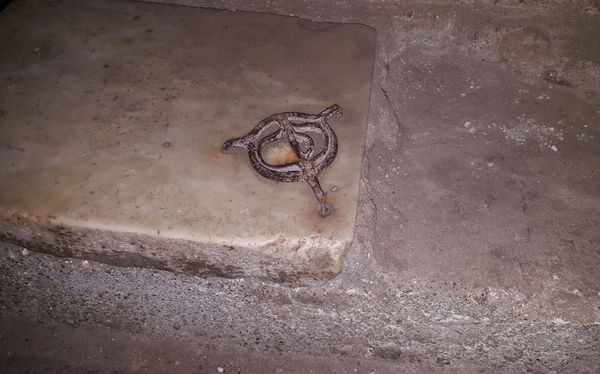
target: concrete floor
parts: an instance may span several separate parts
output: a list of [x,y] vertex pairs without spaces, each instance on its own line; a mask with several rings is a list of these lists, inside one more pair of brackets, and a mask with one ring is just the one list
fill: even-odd
[[324,5],[314,0],[284,4],[256,1],[179,1],[183,4],[301,16],[312,20],[363,23],[378,29],[378,46],[356,234],[341,275],[320,287],[291,288],[255,279],[201,278],[145,269],[123,268],[38,254],[7,244],[1,246],[0,298],[2,319],[1,366],[15,372],[81,371],[214,372],[308,372],[588,372],[600,372],[600,6],[597,2],[526,1],[434,2],[341,1]]

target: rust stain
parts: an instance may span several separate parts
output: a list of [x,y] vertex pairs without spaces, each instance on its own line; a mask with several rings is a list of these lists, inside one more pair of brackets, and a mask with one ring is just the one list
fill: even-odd
[[276,159],[276,165],[278,165],[282,166],[292,164],[300,161],[297,155],[291,150],[285,152],[278,155]]

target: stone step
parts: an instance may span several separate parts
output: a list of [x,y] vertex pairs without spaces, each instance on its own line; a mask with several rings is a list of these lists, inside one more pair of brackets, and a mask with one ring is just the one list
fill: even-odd
[[[26,0],[10,4],[0,15],[0,50],[5,51],[0,59],[0,238],[41,252],[91,259],[116,265],[150,267],[207,276],[256,276],[289,283],[303,283],[330,278],[340,271],[343,254],[352,241],[375,48],[375,30],[362,25],[318,23],[290,17],[122,1],[42,1]],[[264,178],[251,168],[247,153],[227,154],[220,150],[226,139],[242,136],[271,114],[294,111],[315,114],[336,103],[345,111],[342,117],[328,120],[339,140],[339,151],[333,163],[320,174],[320,183],[334,212],[323,219],[319,214],[319,205],[308,183],[280,183]],[[269,162],[294,162],[290,148],[277,144],[263,155]],[[324,145],[314,144],[318,152]]]

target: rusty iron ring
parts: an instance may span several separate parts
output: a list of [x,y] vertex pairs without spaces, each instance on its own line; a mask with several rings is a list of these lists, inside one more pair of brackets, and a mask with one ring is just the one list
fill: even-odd
[[[296,182],[302,180],[308,183],[320,204],[320,216],[325,217],[331,214],[332,206],[326,199],[326,195],[320,185],[318,178],[322,171],[334,161],[338,150],[338,141],[335,133],[328,123],[328,119],[333,116],[341,117],[343,113],[341,107],[334,104],[318,114],[309,114],[293,112],[287,112],[271,115],[260,122],[249,133],[244,136],[227,140],[222,146],[222,150],[228,153],[236,149],[246,149],[252,166],[256,172],[268,179],[279,182]],[[268,145],[286,136],[292,149],[297,157],[298,161],[284,165],[273,165],[266,162],[262,156],[262,149]],[[306,133],[316,133],[322,136],[324,140],[323,149],[316,153],[314,139]],[[270,132],[275,127],[276,131]]]

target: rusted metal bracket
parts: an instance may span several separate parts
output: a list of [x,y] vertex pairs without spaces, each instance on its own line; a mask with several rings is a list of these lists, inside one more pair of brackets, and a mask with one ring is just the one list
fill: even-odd
[[[338,150],[338,141],[335,133],[328,123],[328,119],[333,116],[341,117],[343,113],[341,107],[337,105],[332,105],[318,114],[309,114],[293,112],[287,112],[272,115],[259,122],[257,126],[244,136],[227,140],[222,146],[222,150],[228,153],[236,149],[246,149],[252,166],[259,174],[268,179],[279,182],[296,182],[302,180],[308,183],[320,204],[320,217],[326,217],[331,214],[333,207],[326,199],[326,195],[321,186],[318,178],[322,171],[334,161]],[[273,165],[266,162],[262,156],[262,149],[268,145],[281,139],[285,136],[299,161],[283,165]],[[316,152],[314,135],[322,136],[323,148]]]

